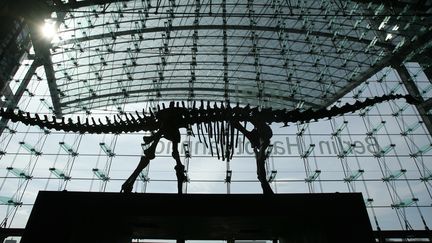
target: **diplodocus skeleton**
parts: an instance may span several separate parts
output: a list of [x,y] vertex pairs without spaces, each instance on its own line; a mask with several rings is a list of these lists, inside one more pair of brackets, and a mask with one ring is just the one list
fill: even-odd
[[[182,185],[186,179],[184,166],[181,162],[178,147],[180,140],[179,128],[187,128],[194,126],[200,142],[204,143],[210,150],[211,154],[228,161],[232,158],[234,149],[238,144],[239,133],[243,134],[250,142],[256,158],[257,176],[264,194],[272,194],[273,192],[266,178],[265,164],[266,152],[273,134],[269,123],[280,123],[285,124],[299,122],[303,123],[325,118],[329,118],[368,107],[381,102],[403,98],[410,104],[415,104],[419,101],[408,95],[397,95],[385,95],[378,97],[368,98],[363,101],[357,101],[353,104],[348,103],[340,107],[334,106],[329,109],[323,108],[316,110],[309,109],[304,111],[297,109],[290,110],[282,109],[261,108],[246,106],[242,107],[238,105],[232,107],[228,104],[217,106],[215,103],[212,107],[209,102],[205,104],[202,100],[198,108],[195,101],[190,109],[182,103],[171,102],[168,107],[163,106],[154,112],[150,110],[147,114],[138,112],[134,115],[128,114],[111,118],[107,117],[105,122],[92,118],[81,121],[79,117],[77,122],[53,117],[34,115],[11,109],[0,109],[0,116],[13,122],[21,122],[27,125],[50,129],[61,130],[69,132],[99,134],[104,133],[112,133],[116,134],[143,131],[150,131],[152,135],[143,137],[146,147],[138,165],[131,175],[124,183],[121,190],[125,192],[131,192],[135,181],[141,172],[155,157],[156,147],[160,139],[164,138],[172,142],[172,156],[176,162],[175,168],[177,179],[178,193],[182,193]],[[251,123],[254,128],[249,131],[246,127],[246,123]],[[211,145],[216,142],[216,146]]]

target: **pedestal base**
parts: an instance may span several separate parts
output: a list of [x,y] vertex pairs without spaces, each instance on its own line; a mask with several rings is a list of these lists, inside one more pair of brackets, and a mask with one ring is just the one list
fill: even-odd
[[373,242],[372,230],[361,194],[342,193],[324,194],[284,194],[268,195],[232,194],[228,195],[214,194],[188,194],[184,195],[170,194],[137,194],[70,192],[40,192],[26,227],[21,243],[40,242],[48,243],[73,242],[102,242],[106,243],[129,242],[131,238],[155,239],[204,240],[263,239],[268,240],[281,239],[285,242],[317,242],[324,243],[347,242],[360,243]]

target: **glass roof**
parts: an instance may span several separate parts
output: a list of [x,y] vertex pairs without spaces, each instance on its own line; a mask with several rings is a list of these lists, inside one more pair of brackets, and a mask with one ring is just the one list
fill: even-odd
[[101,107],[127,103],[180,100],[201,100],[221,101],[279,108],[291,108],[301,105],[305,108],[316,108],[329,105],[384,67],[403,61],[411,54],[404,52],[404,48],[427,43],[421,38],[429,31],[424,22],[431,19],[412,14],[416,9],[409,4],[404,7],[397,5],[391,8],[382,4],[362,3],[366,1],[282,1],[278,0],[258,1],[219,0],[199,1],[117,1],[116,2],[72,8],[65,12],[57,12],[57,20],[60,24],[57,37],[52,40],[51,52],[56,82],[56,88],[50,88],[53,98],[59,100],[61,112],[65,114]]

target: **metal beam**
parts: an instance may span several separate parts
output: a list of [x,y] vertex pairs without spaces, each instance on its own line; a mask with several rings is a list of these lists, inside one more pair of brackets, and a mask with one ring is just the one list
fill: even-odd
[[[52,0],[55,4],[53,11],[67,11],[71,9],[74,9],[82,7],[97,5],[101,5],[108,4],[116,2],[127,2],[131,0],[83,0],[79,1],[73,0],[68,1],[68,3],[63,3],[59,0]],[[391,8],[402,9],[408,5],[409,5],[415,10],[419,10],[423,11],[425,10],[424,6],[431,6],[427,5],[427,1],[419,0],[415,0],[410,2],[397,0],[352,0],[350,1],[365,4],[370,4],[368,3],[377,4],[382,4],[387,7]]]
[[[35,73],[38,66],[39,67],[40,66],[38,62],[34,61],[28,70],[20,84],[15,94],[9,96],[9,100],[7,103],[6,107],[9,109],[15,109],[19,102],[19,101],[27,88],[28,85],[32,77]],[[1,118],[0,123],[0,135],[2,134],[4,130],[6,125],[9,120],[4,118]]]
[[5,96],[5,101],[0,100],[0,106],[3,107],[7,106],[8,102],[9,99],[10,101],[13,97],[13,93],[9,85],[7,85],[8,83],[6,82],[4,87],[3,88],[0,94],[0,95]]
[[406,7],[406,6],[410,6],[412,10],[420,11],[425,13],[426,8],[424,7],[430,6],[430,2],[428,5],[427,1],[421,0],[411,0],[411,2],[407,1],[393,0],[352,0],[350,1],[364,4],[368,4],[370,3],[379,5],[383,4],[384,6],[388,8],[392,8],[394,10],[400,10]]
[[[286,28],[267,26],[236,25],[203,25],[186,25],[174,26],[170,27],[170,31],[200,30],[243,30],[273,32],[282,32],[298,34],[306,34],[308,31],[304,29],[296,28]],[[364,45],[369,45],[371,41],[370,39],[366,39],[353,36],[338,35],[335,37],[334,33],[328,32],[314,31],[310,31],[309,35],[313,36],[317,36],[329,38],[344,39],[352,42],[366,44]],[[164,26],[148,28],[128,30],[115,32],[113,33],[116,37],[123,36],[129,36],[135,34],[139,34],[161,32],[166,32],[166,27]],[[112,33],[103,33],[90,36],[66,40],[62,42],[56,44],[59,45],[72,44],[78,42],[83,42],[93,40],[95,39],[112,38]],[[383,48],[390,50],[394,48],[393,44],[379,41],[374,45]]]
[[419,105],[421,106],[427,111],[431,110],[432,108],[432,98],[430,98],[428,99],[423,102]]
[[[409,94],[422,102],[423,104],[424,100],[417,86],[414,81],[411,77],[407,69],[404,65],[396,65],[392,67],[397,71],[399,75],[401,80],[405,86]],[[432,135],[432,116],[427,113],[428,111],[424,105],[416,105],[416,107],[430,135]]]
[[53,106],[54,115],[59,118],[62,117],[62,113],[58,88],[56,81],[55,74],[51,57],[50,48],[51,44],[49,39],[44,38],[39,31],[39,27],[43,25],[44,23],[43,19],[38,19],[29,25],[30,29],[31,36],[36,58],[37,61],[44,66],[46,78],[50,93]]
[[9,108],[14,109],[18,104],[19,100],[22,96],[27,88],[28,85],[33,75],[35,74],[37,67],[41,66],[40,65],[37,61],[34,61],[26,73],[22,81],[17,90],[13,95],[14,96],[10,96],[10,100],[8,103],[7,108]]
[[394,68],[397,72],[405,86],[409,94],[417,99],[421,100],[423,102],[424,100],[417,86],[409,73],[409,72],[405,66],[406,65],[400,64],[402,65],[393,65],[392,68]]
[[[241,94],[246,96],[239,96],[239,98],[248,97],[256,97],[257,93],[244,90],[228,89],[223,88],[219,88],[195,87],[193,92],[197,92],[196,95],[199,95],[201,91],[204,93],[207,91],[213,93],[218,93],[223,95],[225,91],[232,97],[237,97],[230,94]],[[83,103],[92,101],[97,100],[102,100],[114,97],[120,97],[124,96],[124,92],[114,92],[101,95],[99,95],[95,98],[91,96],[64,102],[63,105],[67,107],[78,102],[78,101]],[[276,96],[269,93],[262,93],[263,97],[270,97],[275,100],[281,100],[281,104],[282,103],[287,101],[296,104],[302,100],[297,99],[287,96]],[[128,91],[129,96],[136,95],[143,98],[143,102],[146,97],[139,94],[153,94],[158,90],[154,88],[150,88],[148,89],[139,89]],[[169,88],[164,88],[163,91],[166,92],[173,92],[173,91],[186,94],[185,95],[186,98],[188,90],[189,92],[189,87],[173,87]],[[314,103],[304,101],[306,106],[318,109],[322,107]]]
[[419,36],[415,41],[411,41],[400,48],[396,51],[390,53],[374,65],[357,77],[357,79],[347,83],[344,88],[338,91],[339,92],[329,99],[323,101],[323,105],[326,107],[331,105],[368,79],[381,70],[386,67],[392,66],[400,66],[407,57],[414,54],[422,48],[425,45],[431,42],[432,38],[432,27],[429,27],[426,33]]
[[[424,73],[426,76],[429,82],[432,83],[432,67],[428,67],[427,65],[421,65]],[[431,62],[429,63],[432,63],[432,59]]]
[[48,61],[48,62],[44,63],[44,65],[45,73],[50,93],[53,106],[54,113],[57,118],[61,118],[62,116],[62,111],[61,107],[59,94],[53,67],[53,65],[50,57]]
[[82,7],[97,5],[101,5],[108,4],[116,2],[127,2],[131,0],[84,0],[80,1],[72,0],[68,1],[68,3],[63,3],[59,0],[55,0],[53,1],[57,4],[53,7],[53,11],[58,12],[63,11],[67,11],[71,9],[74,9]]

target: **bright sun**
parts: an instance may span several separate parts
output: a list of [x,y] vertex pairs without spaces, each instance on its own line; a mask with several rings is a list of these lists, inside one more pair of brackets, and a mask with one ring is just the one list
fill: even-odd
[[56,28],[56,22],[54,21],[45,21],[45,22],[41,29],[42,33],[45,38],[50,39],[54,38],[57,33]]

